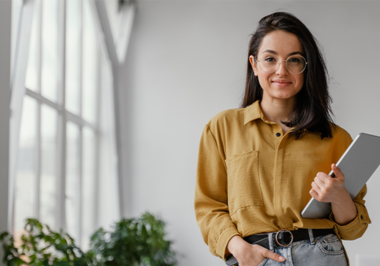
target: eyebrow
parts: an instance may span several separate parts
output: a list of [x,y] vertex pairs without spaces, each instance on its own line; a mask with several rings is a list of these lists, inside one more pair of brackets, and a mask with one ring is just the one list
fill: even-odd
[[[274,54],[276,54],[277,56],[278,53],[272,50],[266,50],[261,53],[263,53],[268,52]],[[293,55],[298,54],[302,55],[302,53],[298,51],[290,53],[287,55],[289,56]]]

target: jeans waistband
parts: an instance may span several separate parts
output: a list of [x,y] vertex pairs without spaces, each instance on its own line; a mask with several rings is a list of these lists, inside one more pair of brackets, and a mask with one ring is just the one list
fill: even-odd
[[[279,230],[281,231],[268,233],[251,235],[243,238],[246,241],[251,244],[256,244],[261,246],[267,249],[272,250],[276,247],[282,246],[278,244],[276,238],[278,239],[278,233],[283,230]],[[334,229],[300,229],[291,231],[285,230],[290,232],[292,236],[292,241],[290,243],[309,239],[312,243],[315,237],[331,234],[335,234]],[[232,254],[227,258],[226,263],[229,266],[239,265],[237,260]]]

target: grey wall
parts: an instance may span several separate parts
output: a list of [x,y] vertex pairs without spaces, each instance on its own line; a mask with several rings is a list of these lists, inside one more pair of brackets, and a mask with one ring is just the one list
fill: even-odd
[[[125,103],[122,107],[123,154],[127,155],[123,163],[128,170],[125,177],[128,184],[125,191],[130,199],[127,203],[129,215],[136,216],[147,210],[160,215],[168,223],[169,237],[175,241],[175,248],[187,257],[181,261],[181,266],[198,265],[224,265],[222,261],[212,256],[203,241],[195,220],[193,204],[196,164],[199,140],[204,125],[215,114],[225,109],[238,107],[244,89],[246,58],[249,36],[255,29],[260,18],[274,11],[283,10],[294,13],[309,27],[322,45],[331,75],[331,91],[334,102],[335,121],[353,136],[360,132],[380,135],[380,88],[378,80],[380,68],[379,60],[380,34],[378,28],[380,21],[378,14],[380,3],[372,2],[354,2],[300,1],[296,2],[200,1],[140,1],[138,6],[134,28],[122,79],[125,84],[125,90],[121,92]],[[377,254],[376,237],[380,235],[380,213],[376,205],[380,198],[376,190],[380,185],[380,171],[377,171],[368,184],[367,206],[373,223],[361,239],[345,243],[353,265],[357,254]]]
[[[11,51],[11,1],[0,1],[0,31],[1,35],[0,44],[0,126],[1,124],[0,131],[0,233],[8,229],[8,206],[9,202],[8,197],[9,193],[8,192],[9,187],[8,176],[9,150],[9,121],[10,109],[9,105],[10,99],[10,73]],[[2,259],[2,248],[0,251],[0,256]],[[0,265],[2,265],[1,261]]]

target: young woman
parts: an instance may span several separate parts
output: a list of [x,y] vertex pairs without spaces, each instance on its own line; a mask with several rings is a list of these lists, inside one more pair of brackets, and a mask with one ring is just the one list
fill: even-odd
[[[340,239],[354,240],[362,236],[370,222],[363,198],[366,193],[366,185],[352,201],[344,185],[344,174],[334,165],[353,140],[346,131],[332,122],[327,80],[327,71],[321,54],[313,36],[303,23],[289,13],[277,12],[261,19],[249,45],[245,94],[241,108],[223,111],[212,118],[206,125],[202,134],[199,151],[195,197],[195,213],[202,235],[212,254],[226,260],[227,265],[253,266],[260,265],[335,265],[348,265],[348,259]],[[329,217],[321,219],[303,219],[300,213],[312,197],[319,201],[332,203],[332,212]],[[336,179],[326,175],[333,169]]]

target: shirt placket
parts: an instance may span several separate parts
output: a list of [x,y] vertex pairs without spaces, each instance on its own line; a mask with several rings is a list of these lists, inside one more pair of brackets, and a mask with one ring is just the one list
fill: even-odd
[[274,210],[279,222],[279,226],[282,228],[289,228],[285,214],[282,207],[283,195],[283,191],[281,188],[282,184],[283,172],[284,152],[285,142],[287,138],[288,132],[284,136],[281,126],[275,123],[276,124],[272,124],[273,135],[275,151],[274,166],[274,189],[273,193],[274,197],[273,201],[274,203]]

